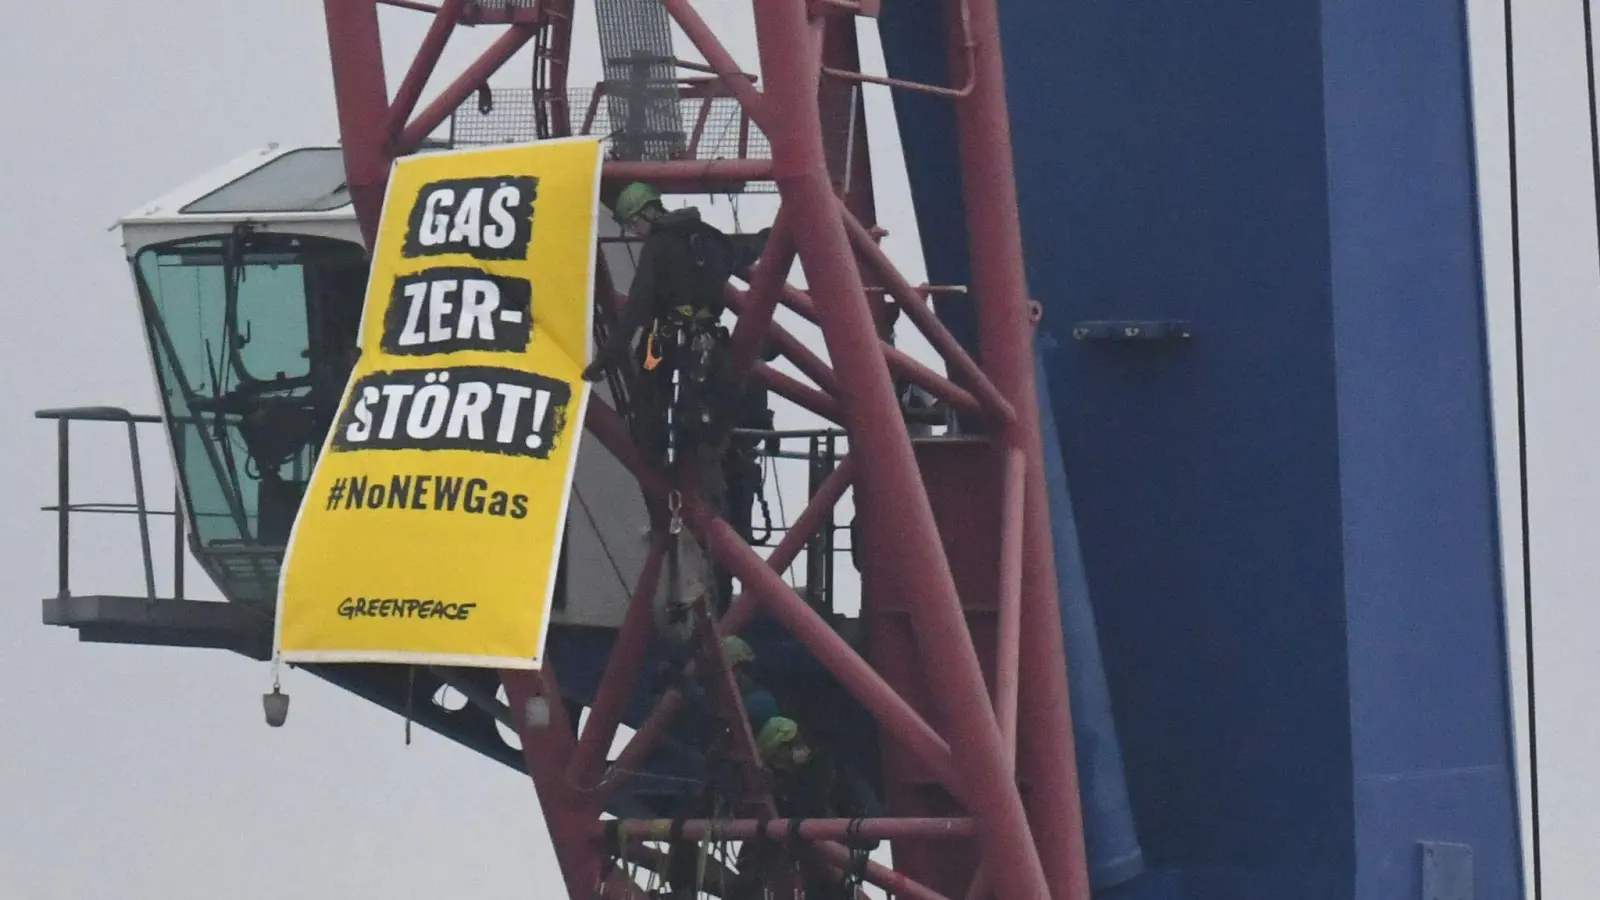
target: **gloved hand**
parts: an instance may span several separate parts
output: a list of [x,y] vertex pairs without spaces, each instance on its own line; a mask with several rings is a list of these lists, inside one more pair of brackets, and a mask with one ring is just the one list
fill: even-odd
[[583,370],[582,377],[585,381],[593,383],[598,382],[604,377],[604,367],[597,361],[592,363]]

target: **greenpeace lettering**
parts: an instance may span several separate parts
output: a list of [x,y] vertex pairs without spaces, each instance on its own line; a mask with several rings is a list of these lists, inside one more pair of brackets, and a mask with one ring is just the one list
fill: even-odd
[[458,367],[453,369],[381,371],[361,377],[352,392],[352,400],[336,426],[332,446],[335,451],[372,450],[461,450],[547,459],[565,428],[571,385],[527,371],[494,367]]
[[337,612],[344,619],[367,618],[438,619],[458,621],[466,621],[477,603],[448,603],[430,600],[383,598],[347,597],[339,603]]
[[525,279],[493,275],[476,268],[438,267],[396,279],[385,315],[381,347],[386,354],[410,356],[473,350],[518,353],[526,351],[532,332],[531,283]]
[[411,210],[402,253],[405,258],[459,254],[465,254],[481,260],[520,260],[526,257],[532,234],[532,219],[538,179],[524,176],[497,176],[485,178],[449,179],[423,185]]

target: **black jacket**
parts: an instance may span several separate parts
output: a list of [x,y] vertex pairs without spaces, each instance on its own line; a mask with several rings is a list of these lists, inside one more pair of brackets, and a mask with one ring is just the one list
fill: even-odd
[[649,327],[653,320],[673,317],[681,307],[709,315],[714,323],[725,308],[723,293],[730,277],[747,269],[758,260],[770,228],[754,235],[730,236],[702,220],[698,210],[692,207],[667,213],[656,219],[644,241],[626,304],[591,366],[591,372],[612,364],[623,356],[639,331]]

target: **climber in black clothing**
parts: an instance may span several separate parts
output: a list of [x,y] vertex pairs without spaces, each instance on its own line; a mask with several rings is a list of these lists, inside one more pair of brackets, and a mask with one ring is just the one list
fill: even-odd
[[656,190],[645,183],[633,183],[623,190],[614,205],[615,217],[628,233],[644,239],[627,302],[618,320],[582,377],[594,382],[624,358],[635,341],[640,341],[640,368],[654,395],[641,404],[657,418],[652,439],[661,443],[648,449],[660,459],[666,448],[665,413],[674,406],[673,375],[679,374],[676,412],[688,421],[675,421],[673,429],[683,448],[704,443],[718,444],[727,424],[716,420],[735,398],[722,396],[733,388],[727,372],[729,332],[719,322],[725,308],[724,291],[730,277],[749,268],[758,258],[770,229],[754,235],[730,236],[702,220],[696,208],[666,211]]

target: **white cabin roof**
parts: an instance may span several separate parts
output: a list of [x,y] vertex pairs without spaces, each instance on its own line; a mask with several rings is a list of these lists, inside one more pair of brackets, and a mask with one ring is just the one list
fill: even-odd
[[273,143],[246,153],[196,177],[181,186],[125,215],[120,221],[124,245],[130,256],[152,243],[211,233],[224,233],[240,222],[249,222],[268,231],[284,230],[360,241],[359,228],[347,186],[341,148],[335,145],[322,144],[283,146]]

